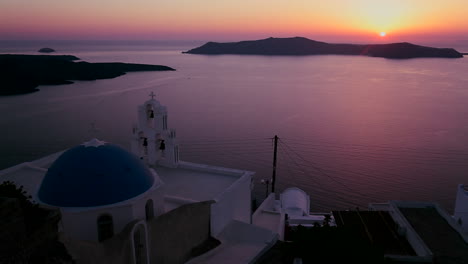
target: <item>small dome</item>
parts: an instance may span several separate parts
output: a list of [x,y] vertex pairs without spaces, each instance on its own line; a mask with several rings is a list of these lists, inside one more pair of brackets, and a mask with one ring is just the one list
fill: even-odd
[[45,176],[38,192],[38,198],[43,202],[51,205],[63,207],[87,207],[107,205],[130,199],[143,193],[152,187],[154,180],[153,175],[145,165],[138,157],[118,146],[94,139],[88,142],[70,149],[63,153],[51,166]]
[[295,187],[291,187],[283,191],[280,196],[281,203],[283,208],[289,215],[300,216],[309,214],[309,197],[304,191],[300,189]]

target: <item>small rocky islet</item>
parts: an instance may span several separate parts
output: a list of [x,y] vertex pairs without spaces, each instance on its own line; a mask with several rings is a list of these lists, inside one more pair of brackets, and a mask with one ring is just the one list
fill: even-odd
[[46,48],[42,48],[38,50],[38,52],[43,53],[51,53],[56,52],[54,49],[45,47]]

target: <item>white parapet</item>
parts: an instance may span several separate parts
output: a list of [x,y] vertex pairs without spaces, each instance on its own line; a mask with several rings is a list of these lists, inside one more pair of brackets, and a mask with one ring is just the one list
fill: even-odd
[[457,195],[455,205],[454,213],[454,217],[457,222],[461,227],[464,233],[468,233],[468,187],[467,185],[459,184],[458,187]]

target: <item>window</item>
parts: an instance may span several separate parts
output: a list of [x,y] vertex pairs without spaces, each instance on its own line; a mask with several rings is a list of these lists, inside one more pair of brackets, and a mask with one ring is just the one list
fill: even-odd
[[153,206],[153,202],[151,199],[147,201],[145,206],[146,220],[150,220],[154,218],[154,211]]
[[112,237],[114,233],[113,226],[113,220],[111,215],[102,215],[98,218],[97,222],[98,232],[98,238],[99,242],[103,241]]

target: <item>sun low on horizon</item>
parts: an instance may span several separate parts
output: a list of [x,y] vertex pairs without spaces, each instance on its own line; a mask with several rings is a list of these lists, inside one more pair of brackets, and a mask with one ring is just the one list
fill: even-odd
[[180,1],[112,0],[93,1],[87,0],[75,2],[52,0],[35,1],[21,0],[3,0],[0,4],[0,39],[133,39],[144,40],[148,39],[163,40],[237,40],[261,38],[270,36],[279,37],[302,36],[310,38],[347,39],[373,39],[376,31],[382,40],[392,31],[392,38],[414,38],[451,36],[455,39],[464,37],[468,32],[468,21],[465,17],[468,7],[462,0],[449,0],[445,1],[431,0],[415,0],[411,1],[399,0],[330,0],[326,2],[316,1],[293,0],[286,2],[270,2],[266,5],[264,0],[253,0],[245,3],[237,1],[220,0],[215,3],[190,0]]

